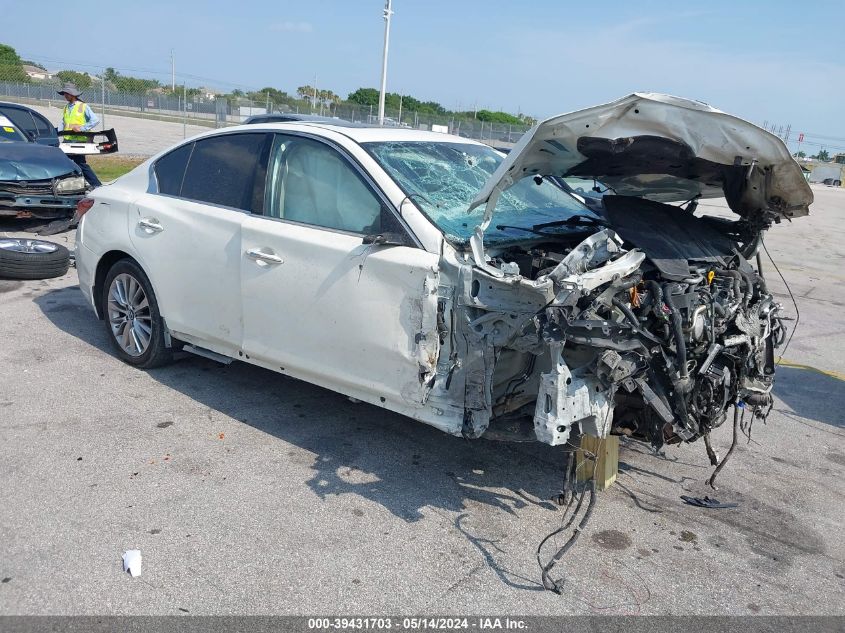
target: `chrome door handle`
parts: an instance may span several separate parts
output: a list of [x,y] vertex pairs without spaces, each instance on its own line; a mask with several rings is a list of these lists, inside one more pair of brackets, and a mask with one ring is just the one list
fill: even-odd
[[285,261],[269,249],[268,248],[269,253],[258,248],[254,248],[246,251],[246,255],[253,260],[263,262],[270,264],[281,264]]
[[157,233],[163,231],[164,229],[162,225],[158,223],[157,219],[153,218],[143,218],[138,221],[138,226],[150,233]]

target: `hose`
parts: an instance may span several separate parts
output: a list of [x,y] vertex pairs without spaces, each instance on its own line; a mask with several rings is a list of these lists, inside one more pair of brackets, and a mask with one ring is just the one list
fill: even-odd
[[[555,580],[551,578],[550,571],[576,542],[581,532],[586,526],[594,509],[596,498],[596,486],[594,478],[587,489],[579,495],[578,502],[572,515],[565,525],[546,536],[538,546],[536,554],[538,564],[542,571],[541,575],[543,587],[559,595],[562,593],[563,580]],[[548,540],[571,526],[578,514],[583,502],[584,497],[587,492],[591,493],[588,506],[581,520],[568,540],[549,561],[546,565],[542,564],[540,557],[541,549]],[[574,496],[566,508],[567,512],[574,501]]]
[[612,305],[621,311],[631,324],[634,332],[658,344],[662,344],[659,339],[649,332],[643,329],[641,324],[631,309],[617,296],[612,298]]
[[757,294],[754,283],[750,275],[741,271],[738,271],[742,277],[745,282],[747,287],[746,294],[744,298],[744,307],[747,308],[751,301],[752,297],[756,299],[757,298]]
[[620,291],[624,290],[628,290],[633,287],[640,283],[642,279],[642,275],[637,272],[629,276],[619,280],[610,285],[611,287],[619,290]]
[[[718,275],[732,278],[735,295],[738,297],[742,297],[743,307],[747,308],[751,299],[751,294],[753,291],[753,285],[747,275],[744,275],[738,271],[725,269],[717,269],[713,271]],[[744,296],[741,289],[741,284],[744,280],[748,290]]]
[[640,330],[640,325],[639,321],[631,309],[617,297],[613,297],[612,302],[613,306],[619,309],[623,314],[631,323],[636,330]]
[[651,291],[655,307],[659,306],[663,301],[663,292],[661,287],[655,280],[649,280],[645,282],[648,287]]
[[666,283],[663,288],[663,300],[671,312],[672,327],[675,339],[678,370],[682,380],[686,381],[689,377],[687,365],[687,359],[686,346],[683,334],[681,316],[672,299],[672,290],[678,286],[675,284]]
[[733,431],[732,442],[725,456],[715,469],[707,483],[712,489],[717,490],[715,483],[715,479],[726,463],[731,456],[737,444],[738,438],[739,417],[740,403],[736,403],[734,408]]

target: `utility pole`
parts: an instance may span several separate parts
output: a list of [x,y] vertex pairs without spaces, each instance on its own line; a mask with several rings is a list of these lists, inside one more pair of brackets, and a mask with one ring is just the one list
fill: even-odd
[[101,119],[102,129],[105,130],[106,129],[105,122],[105,72],[104,70],[100,77],[101,85],[101,113],[102,111]]
[[386,92],[387,70],[388,58],[389,40],[390,24],[392,13],[392,0],[386,0],[383,15],[385,22],[382,73],[381,76],[381,88],[379,98],[378,122],[381,127],[384,121],[385,98]]
[[186,83],[183,83],[183,100],[182,98],[183,104],[183,139],[186,138],[186,129],[187,109]]
[[312,114],[315,109],[316,109],[317,95],[317,75],[315,72],[314,81],[313,93],[312,104]]
[[403,102],[403,97],[400,93],[399,111],[398,118],[398,122],[401,127],[402,108]]
[[171,83],[172,93],[175,93],[175,62],[174,49],[171,49]]

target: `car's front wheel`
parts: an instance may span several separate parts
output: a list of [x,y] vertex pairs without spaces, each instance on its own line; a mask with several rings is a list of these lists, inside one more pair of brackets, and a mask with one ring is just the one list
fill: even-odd
[[133,260],[125,259],[115,263],[106,275],[101,300],[102,312],[110,341],[118,355],[124,362],[142,368],[151,368],[163,365],[172,359],[172,352],[165,344],[165,328],[151,284],[142,269]]

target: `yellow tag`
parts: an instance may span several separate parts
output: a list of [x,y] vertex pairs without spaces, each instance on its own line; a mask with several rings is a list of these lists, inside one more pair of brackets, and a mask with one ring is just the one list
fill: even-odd
[[711,270],[707,274],[707,281],[708,285],[712,284],[712,282],[715,276],[715,272]]
[[14,133],[14,128],[6,126],[5,125],[3,129],[7,132]]

